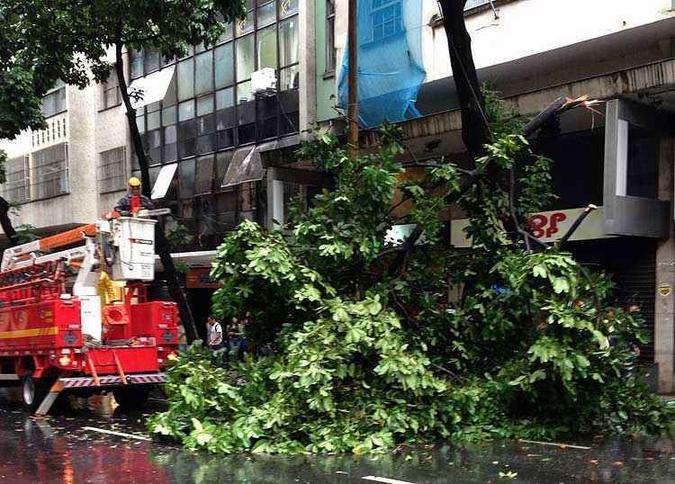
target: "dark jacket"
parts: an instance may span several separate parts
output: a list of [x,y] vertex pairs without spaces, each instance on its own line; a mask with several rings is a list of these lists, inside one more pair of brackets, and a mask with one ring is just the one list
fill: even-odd
[[[114,209],[118,212],[127,212],[131,211],[131,200],[132,196],[131,193],[127,193],[125,196],[120,199]],[[154,209],[154,204],[147,196],[140,194],[140,203],[142,208],[149,209]]]

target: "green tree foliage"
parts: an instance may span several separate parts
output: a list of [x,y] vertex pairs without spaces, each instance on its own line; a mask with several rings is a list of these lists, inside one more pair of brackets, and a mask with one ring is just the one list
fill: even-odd
[[[417,443],[514,435],[543,437],[580,432],[659,432],[673,414],[650,394],[635,371],[634,343],[645,342],[638,317],[610,304],[610,284],[606,277],[591,275],[567,253],[554,249],[537,252],[528,250],[516,228],[525,224],[526,213],[543,208],[552,199],[548,186],[550,161],[533,154],[526,139],[519,135],[520,123],[493,98],[489,103],[494,142],[485,147],[486,156],[477,160],[477,176],[467,185],[463,169],[445,160],[425,164],[426,176],[407,181],[397,157],[404,149],[398,130],[389,126],[382,129],[380,150],[353,159],[333,135],[321,134],[301,148],[298,155],[335,175],[335,189],[318,194],[307,213],[297,213],[283,231],[269,233],[253,222],[244,222],[220,245],[212,276],[223,283],[213,298],[216,315],[226,319],[250,310],[254,320],[245,330],[254,347],[273,346],[275,353],[220,367],[217,357],[198,345],[176,358],[169,372],[169,411],[153,416],[149,425],[154,432],[181,440],[188,448],[222,452],[365,452],[391,448],[400,442]],[[473,239],[472,251],[454,250],[443,236],[438,213],[451,202],[458,203],[471,219],[467,232]],[[394,223],[417,223],[424,229],[424,244],[385,246],[385,235]],[[391,202],[397,189],[413,201],[413,209],[396,218]],[[449,286],[462,288],[460,298],[449,298]],[[512,173],[519,173],[514,187]]]

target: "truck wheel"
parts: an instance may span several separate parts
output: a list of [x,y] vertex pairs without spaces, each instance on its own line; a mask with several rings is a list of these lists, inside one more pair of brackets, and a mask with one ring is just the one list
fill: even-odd
[[49,392],[50,386],[48,379],[34,379],[31,373],[27,373],[22,380],[22,400],[24,409],[31,414],[35,412]]
[[122,410],[142,410],[149,397],[150,389],[148,388],[113,388],[113,394],[117,403]]

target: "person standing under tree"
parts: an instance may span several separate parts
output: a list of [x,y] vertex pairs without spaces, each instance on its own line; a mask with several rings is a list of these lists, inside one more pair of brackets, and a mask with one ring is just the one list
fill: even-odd
[[207,320],[207,335],[208,347],[213,350],[217,350],[223,347],[223,331],[221,323],[216,320],[213,316],[209,316]]

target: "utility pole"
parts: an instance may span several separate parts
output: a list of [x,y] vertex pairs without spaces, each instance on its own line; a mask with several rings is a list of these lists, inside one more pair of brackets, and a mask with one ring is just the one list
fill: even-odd
[[358,115],[358,56],[357,13],[357,0],[349,0],[348,9],[348,50],[349,54],[348,63],[348,103],[349,141],[352,157],[358,156],[359,138]]

